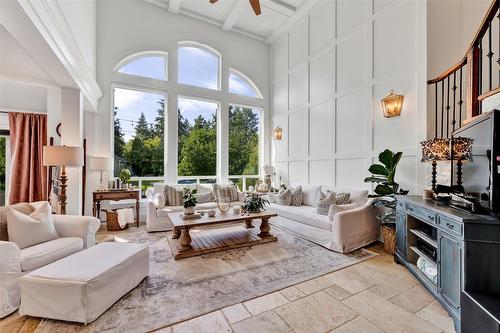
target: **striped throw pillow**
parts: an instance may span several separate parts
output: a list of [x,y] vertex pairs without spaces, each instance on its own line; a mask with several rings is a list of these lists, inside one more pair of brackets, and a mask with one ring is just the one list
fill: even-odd
[[183,204],[183,191],[171,186],[167,185],[166,184],[164,193],[165,201],[165,205],[168,206],[182,206]]
[[229,197],[231,202],[234,202],[239,200],[238,191],[237,186],[233,184],[222,185],[218,184],[213,184],[213,191],[215,199],[217,200],[223,197]]

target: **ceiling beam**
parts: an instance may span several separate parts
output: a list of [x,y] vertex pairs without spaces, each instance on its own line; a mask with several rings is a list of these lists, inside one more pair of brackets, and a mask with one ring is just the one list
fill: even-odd
[[296,8],[280,0],[260,0],[262,6],[289,17],[295,14],[295,10]]
[[179,14],[181,8],[182,2],[182,0],[169,0],[168,11],[175,14]]
[[222,26],[222,29],[226,31],[230,31],[248,4],[246,1],[236,1],[235,5],[225,19]]
[[266,43],[270,44],[275,41],[285,33],[296,23],[306,15],[307,15],[310,10],[318,4],[322,0],[308,0],[303,3],[292,16],[288,17],[283,24],[280,25],[278,29],[277,29],[267,38]]

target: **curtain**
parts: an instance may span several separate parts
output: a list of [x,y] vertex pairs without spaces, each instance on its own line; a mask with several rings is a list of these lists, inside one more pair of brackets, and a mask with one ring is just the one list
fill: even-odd
[[47,171],[42,162],[42,147],[47,144],[47,115],[24,113],[9,113],[9,122],[11,153],[11,170],[9,204],[13,204],[21,202],[32,202],[36,201],[47,200]]

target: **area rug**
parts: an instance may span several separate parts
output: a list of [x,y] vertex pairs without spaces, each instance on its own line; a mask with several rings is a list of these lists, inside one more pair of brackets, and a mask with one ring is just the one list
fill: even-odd
[[[43,320],[37,331],[46,332],[143,332],[157,329],[285,288],[290,286],[360,262],[375,256],[375,253],[365,250],[360,250],[346,255],[330,251],[281,229],[274,227],[272,231],[278,238],[278,242],[264,244],[174,261],[165,237],[169,237],[171,233],[148,233],[142,227],[112,234],[115,241],[137,242],[150,244],[150,275],[136,288],[117,302],[94,322],[86,326],[53,320]],[[106,234],[100,233],[97,240],[111,239]]]

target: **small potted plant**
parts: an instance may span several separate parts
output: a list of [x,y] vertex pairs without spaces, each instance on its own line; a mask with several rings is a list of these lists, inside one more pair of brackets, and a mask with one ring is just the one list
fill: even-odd
[[270,203],[269,202],[268,200],[262,198],[262,196],[251,194],[252,195],[248,195],[242,207],[243,210],[249,213],[256,213],[260,212],[265,209],[265,205]]
[[384,249],[387,253],[394,254],[396,243],[395,231],[396,223],[396,195],[404,195],[408,194],[408,190],[401,189],[395,181],[396,168],[402,156],[402,152],[394,153],[387,149],[378,155],[381,164],[374,164],[370,166],[369,171],[373,176],[365,178],[364,182],[369,182],[377,184],[374,190],[375,194],[368,195],[372,198],[378,198],[374,201],[373,206],[386,208],[377,217],[380,222],[384,241]]
[[197,203],[197,199],[194,195],[197,193],[197,189],[191,189],[187,187],[183,189],[183,201],[184,213],[188,215],[191,215],[195,213],[195,207]]
[[131,173],[129,169],[123,168],[125,169],[121,169],[119,174],[119,178],[122,183],[122,188],[126,188],[128,187],[127,185],[131,177]]

